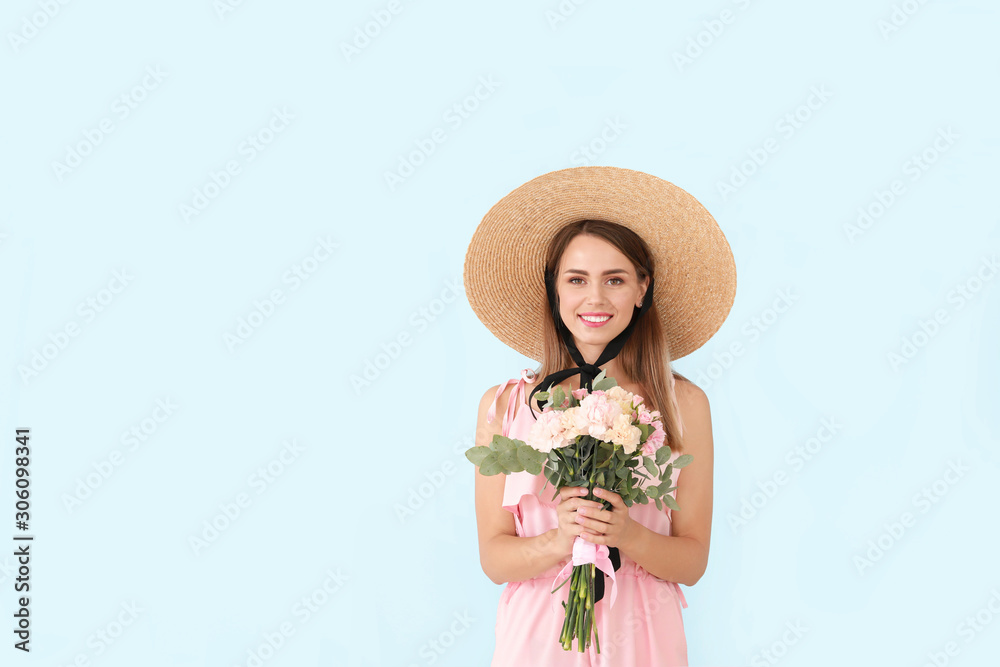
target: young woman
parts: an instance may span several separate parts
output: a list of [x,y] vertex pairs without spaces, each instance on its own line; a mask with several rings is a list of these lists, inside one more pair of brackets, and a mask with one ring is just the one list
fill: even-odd
[[[690,195],[665,181],[640,172],[606,167],[586,167],[549,173],[518,188],[490,210],[470,244],[465,267],[466,290],[477,316],[504,342],[542,364],[486,391],[479,404],[476,445],[488,445],[497,433],[524,440],[534,420],[528,393],[559,383],[568,394],[602,370],[662,414],[672,458],[691,453],[694,462],[674,471],[673,494],[681,510],[657,509],[654,503],[626,506],[618,494],[597,488],[595,494],[611,503],[610,511],[585,498],[578,488],[563,487],[556,498],[542,475],[521,474],[484,476],[476,468],[475,495],[481,566],[493,583],[506,584],[498,609],[493,667],[512,665],[688,665],[681,608],[687,606],[678,583],[690,586],[699,581],[707,568],[712,516],[713,445],[709,404],[703,391],[670,369],[670,361],[700,347],[723,323],[735,294],[735,271],[728,245],[713,219]],[[594,605],[600,652],[593,643],[585,652],[564,650],[558,640],[565,613],[551,592],[554,577],[571,558],[577,538],[615,550],[617,595],[613,609],[602,599]],[[497,276],[495,258],[506,258],[504,275]]]

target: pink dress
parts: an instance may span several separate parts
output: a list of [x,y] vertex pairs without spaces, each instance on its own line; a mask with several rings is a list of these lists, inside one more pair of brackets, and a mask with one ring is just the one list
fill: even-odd
[[[619,666],[650,667],[687,666],[687,650],[681,608],[688,606],[679,585],[653,576],[622,552],[620,569],[616,571],[617,595],[613,606],[609,611],[611,581],[607,578],[604,598],[595,605],[595,623],[601,650],[598,655],[594,642],[582,653],[575,638],[571,652],[564,650],[558,641],[565,613],[560,602],[568,599],[569,582],[551,594],[555,576],[570,558],[529,580],[508,582],[499,601],[495,632],[496,644],[491,667]],[[535,536],[557,527],[555,491],[542,474],[532,475],[526,471],[506,476],[502,507],[514,514],[516,533],[520,536]],[[531,387],[525,390],[526,383],[534,381],[533,372],[525,368],[511,393],[503,420],[502,434],[524,441],[534,421],[526,402]],[[671,510],[665,507],[661,512],[651,500],[647,505],[636,503],[628,509],[632,519],[661,534],[671,535]],[[488,415],[490,422],[495,418],[497,400],[508,384],[516,382],[512,378],[500,386]],[[674,469],[672,478],[674,487],[681,469]]]

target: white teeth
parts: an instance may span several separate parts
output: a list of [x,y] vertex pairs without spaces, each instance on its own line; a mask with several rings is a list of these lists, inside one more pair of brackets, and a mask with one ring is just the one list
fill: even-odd
[[597,323],[607,321],[611,316],[587,316],[581,315],[581,318],[589,322]]

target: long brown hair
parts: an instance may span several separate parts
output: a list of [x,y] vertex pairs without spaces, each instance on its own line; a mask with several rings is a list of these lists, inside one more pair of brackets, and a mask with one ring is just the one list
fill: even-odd
[[[637,322],[631,335],[616,358],[627,379],[643,388],[643,399],[649,410],[660,410],[666,435],[665,442],[676,452],[680,452],[680,415],[676,413],[669,373],[684,381],[690,381],[670,368],[670,355],[664,336],[656,304],[654,300],[650,307]],[[545,272],[554,274],[569,242],[579,234],[588,234],[603,239],[615,247],[631,261],[641,282],[646,276],[655,275],[654,258],[644,240],[629,228],[616,223],[599,220],[583,220],[562,227],[552,238],[546,252]],[[577,366],[556,330],[551,311],[546,303],[544,322],[544,359],[535,372],[540,379],[556,371]]]

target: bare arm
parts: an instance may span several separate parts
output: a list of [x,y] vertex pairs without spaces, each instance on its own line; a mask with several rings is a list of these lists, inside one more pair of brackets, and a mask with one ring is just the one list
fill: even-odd
[[[475,501],[481,565],[484,573],[496,584],[529,579],[560,563],[571,555],[573,535],[566,534],[570,530],[582,531],[582,527],[563,521],[563,513],[567,517],[580,504],[586,502],[578,498],[566,500],[560,519],[564,526],[562,533],[557,528],[537,536],[525,537],[516,535],[514,516],[502,507],[505,475],[483,476],[476,465],[475,472]],[[487,446],[492,442],[493,435],[501,432],[503,416],[512,387],[508,387],[498,400],[496,414],[493,423],[487,423],[486,416],[499,385],[487,390],[480,402],[476,435],[476,445]]]
[[709,402],[701,388],[687,382],[678,382],[676,386],[678,405],[683,416],[684,429],[683,440],[686,453],[690,453],[694,458],[691,464],[681,470],[677,482],[676,500],[681,509],[671,513],[671,536],[664,536],[636,522],[633,537],[628,544],[621,544],[621,550],[651,574],[662,579],[691,586],[698,582],[707,568],[712,522],[714,450]]

